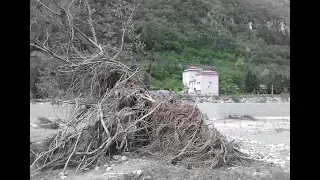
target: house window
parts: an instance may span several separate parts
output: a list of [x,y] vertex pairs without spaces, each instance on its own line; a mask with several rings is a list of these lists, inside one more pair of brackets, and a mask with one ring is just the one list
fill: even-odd
[[210,84],[212,84],[211,80],[209,83]]

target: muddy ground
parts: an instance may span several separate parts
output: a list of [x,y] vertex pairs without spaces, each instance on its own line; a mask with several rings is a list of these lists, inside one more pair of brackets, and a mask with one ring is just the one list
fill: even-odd
[[[249,154],[251,158],[257,160],[249,164],[241,166],[225,167],[212,170],[207,168],[195,168],[169,164],[168,161],[149,155],[133,153],[126,153],[121,155],[125,157],[121,160],[114,160],[118,158],[110,158],[106,164],[98,166],[73,175],[74,169],[68,169],[66,176],[61,176],[61,170],[55,170],[45,174],[41,173],[41,177],[37,174],[32,174],[31,179],[39,179],[93,180],[113,179],[124,180],[134,179],[141,180],[153,179],[157,180],[172,179],[180,180],[185,179],[189,180],[194,179],[218,179],[222,180],[257,179],[280,179],[278,180],[290,179],[290,120],[218,120],[209,122],[228,138],[240,143],[241,150]],[[54,108],[49,104],[44,103],[30,105],[30,137],[31,141],[41,140],[47,136],[56,132],[58,130],[38,129],[34,125],[38,116],[44,116],[49,118],[60,117],[64,117],[66,113],[62,113],[61,109]]]

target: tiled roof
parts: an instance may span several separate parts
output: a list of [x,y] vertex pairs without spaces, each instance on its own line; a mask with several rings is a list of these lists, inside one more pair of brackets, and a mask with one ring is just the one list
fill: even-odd
[[208,70],[204,70],[198,67],[192,66],[184,70],[184,72],[191,71],[197,71],[199,72],[195,75],[203,75],[201,74],[206,75],[217,75],[219,74],[215,71]]
[[207,70],[203,71],[202,70],[201,74],[208,74],[213,75],[217,75],[219,74],[215,71]]
[[188,68],[183,71],[202,71],[203,69],[198,67],[192,66]]

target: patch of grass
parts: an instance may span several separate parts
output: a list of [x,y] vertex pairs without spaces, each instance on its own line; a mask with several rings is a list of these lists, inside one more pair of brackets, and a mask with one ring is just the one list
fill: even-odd
[[231,97],[231,98],[234,102],[239,103],[241,98],[239,94],[233,94]]

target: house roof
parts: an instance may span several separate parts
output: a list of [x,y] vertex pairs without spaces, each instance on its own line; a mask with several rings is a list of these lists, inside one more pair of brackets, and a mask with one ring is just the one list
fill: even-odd
[[203,69],[198,67],[192,66],[188,68],[183,71],[202,71]]
[[190,67],[184,70],[184,72],[191,71],[196,71],[199,73],[195,74],[196,76],[201,75],[217,75],[219,74],[215,71],[209,70],[204,70],[201,68],[193,66]]
[[217,75],[219,74],[215,71],[205,70],[207,71],[202,71],[201,74],[206,75]]
[[203,70],[205,71],[202,71],[196,74],[196,76],[201,75],[217,75],[219,74],[215,71],[207,70]]

